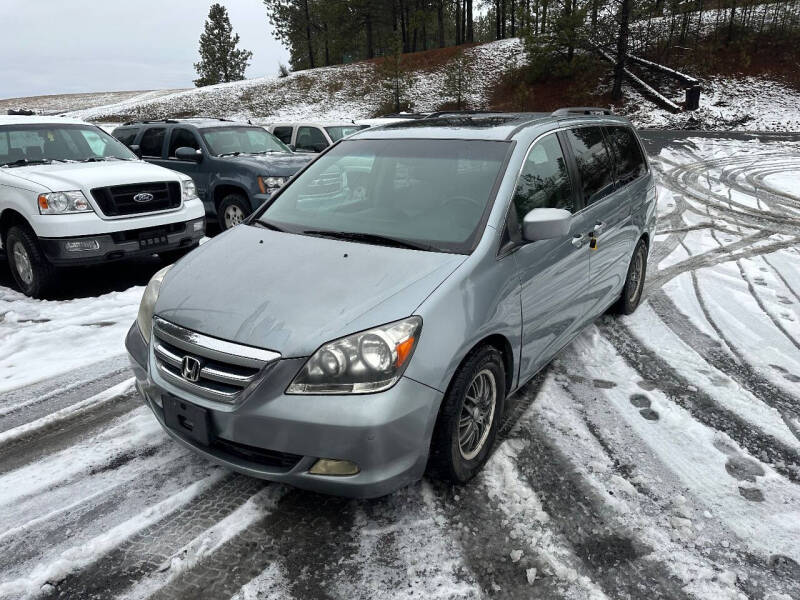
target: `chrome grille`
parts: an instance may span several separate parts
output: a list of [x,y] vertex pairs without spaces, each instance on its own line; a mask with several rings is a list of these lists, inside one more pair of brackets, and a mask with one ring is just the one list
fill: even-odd
[[232,403],[255,381],[265,368],[280,359],[280,354],[272,351],[242,345],[201,334],[176,325],[158,317],[153,318],[153,348],[156,366],[161,377],[171,384],[210,400]]

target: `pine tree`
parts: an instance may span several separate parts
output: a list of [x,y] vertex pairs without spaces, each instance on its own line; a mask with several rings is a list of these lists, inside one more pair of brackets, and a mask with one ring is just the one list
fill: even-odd
[[237,48],[240,38],[238,34],[234,34],[226,8],[216,2],[211,6],[204,30],[200,37],[200,61],[193,66],[200,77],[193,82],[199,87],[244,79],[246,69],[252,56],[252,52]]

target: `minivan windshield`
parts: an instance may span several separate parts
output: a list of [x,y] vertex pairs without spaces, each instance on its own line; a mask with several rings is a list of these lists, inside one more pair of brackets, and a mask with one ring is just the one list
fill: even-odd
[[334,143],[345,137],[346,137],[369,127],[366,125],[349,125],[347,126],[329,126],[325,128],[329,136]]
[[15,167],[56,162],[92,162],[110,160],[138,160],[136,156],[120,142],[99,128],[90,125],[70,124],[17,124],[0,126],[0,167]]
[[216,156],[226,156],[246,154],[291,153],[288,147],[270,133],[260,127],[236,126],[238,127],[218,127],[201,130],[202,135],[210,151]]
[[278,195],[259,216],[261,225],[290,232],[372,243],[458,253],[469,253],[480,234],[503,165],[510,148],[510,142],[495,141],[411,139],[390,139],[386,140],[345,140],[315,161]]

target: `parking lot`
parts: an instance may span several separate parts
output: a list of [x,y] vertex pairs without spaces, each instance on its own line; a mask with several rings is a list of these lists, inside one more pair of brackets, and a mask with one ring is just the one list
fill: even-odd
[[800,598],[800,194],[800,137],[657,133],[643,135],[660,180],[658,232],[650,258],[645,301],[631,317],[607,317],[581,334],[549,367],[509,400],[499,442],[483,472],[465,488],[425,480],[378,500],[360,501],[324,496],[243,477],[210,464],[172,442],[134,392],[122,341],[148,278],[164,264],[156,258],[69,272],[57,300],[34,301],[11,289],[7,266],[0,267],[0,367],[9,375],[0,382],[0,597],[105,598],[632,598]]

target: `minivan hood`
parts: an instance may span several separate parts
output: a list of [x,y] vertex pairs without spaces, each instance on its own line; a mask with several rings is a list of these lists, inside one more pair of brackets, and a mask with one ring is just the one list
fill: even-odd
[[91,163],[60,163],[17,167],[6,173],[45,187],[52,191],[91,190],[97,187],[163,181],[178,181],[180,178],[176,172],[141,161],[108,161]]
[[233,162],[244,165],[264,176],[274,176],[289,177],[293,175],[313,159],[317,155],[303,155],[291,153],[275,153],[263,155],[245,155],[226,157],[223,159]]
[[464,261],[467,256],[372,245],[285,233],[242,225],[214,238],[176,264],[166,275],[156,306],[156,314],[183,327],[223,339],[279,352],[285,357],[308,357],[323,343],[362,330],[410,316],[432,291]]

